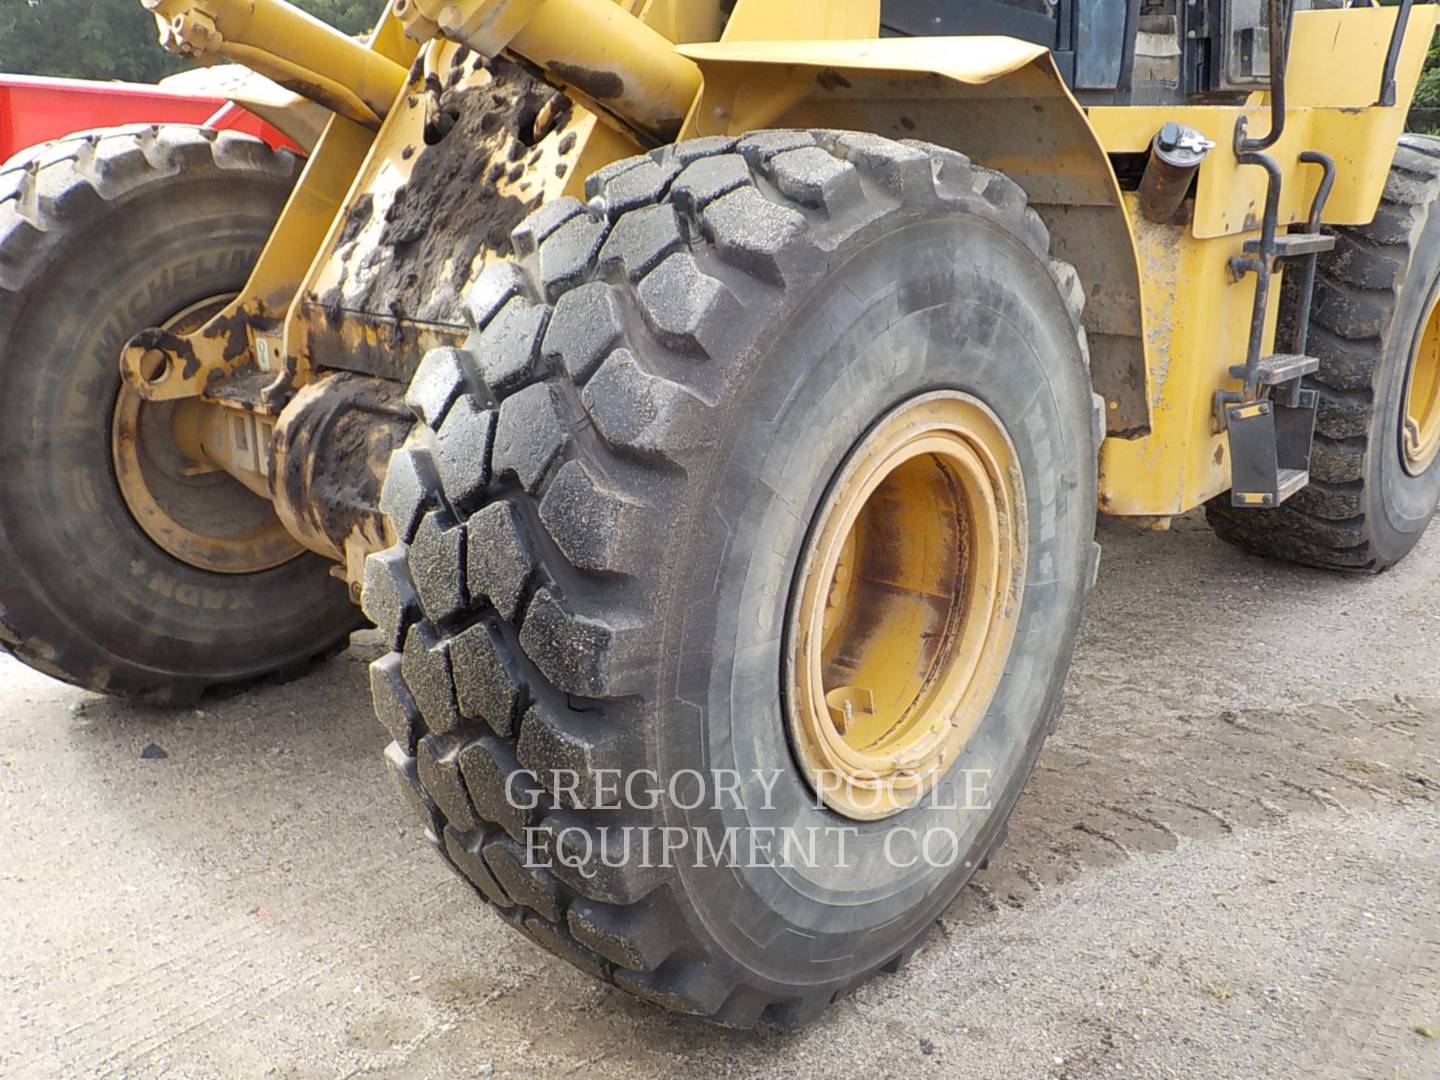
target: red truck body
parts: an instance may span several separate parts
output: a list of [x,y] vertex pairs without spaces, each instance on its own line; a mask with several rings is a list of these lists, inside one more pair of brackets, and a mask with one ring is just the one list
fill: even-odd
[[295,147],[284,136],[252,114],[220,98],[187,94],[151,85],[0,75],[0,163],[29,146],[84,130],[138,123],[189,123],[224,130],[240,130],[263,138],[273,146]]

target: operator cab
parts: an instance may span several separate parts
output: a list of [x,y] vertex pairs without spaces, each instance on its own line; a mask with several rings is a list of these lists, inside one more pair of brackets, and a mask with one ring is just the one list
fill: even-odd
[[[882,33],[889,36],[1005,35],[1049,47],[1063,76],[1083,104],[1164,104],[1191,100],[1232,101],[1269,84],[1269,0],[934,0],[883,0]],[[1340,6],[1341,0],[1293,0],[1295,10]]]

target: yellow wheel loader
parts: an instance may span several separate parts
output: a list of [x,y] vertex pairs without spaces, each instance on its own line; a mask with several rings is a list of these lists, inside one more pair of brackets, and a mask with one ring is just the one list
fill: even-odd
[[250,104],[309,150],[302,159],[238,134],[167,125],[92,132],[37,149],[0,176],[0,638],[20,660],[81,686],[142,699],[186,700],[208,687],[297,674],[369,616],[387,643],[370,676],[390,766],[442,857],[512,926],[584,970],[659,1004],[733,1026],[804,1023],[873,973],[895,969],[994,848],[1051,726],[1097,560],[1096,510],[1160,525],[1201,505],[1221,537],[1255,554],[1347,570],[1380,572],[1412,550],[1440,500],[1440,142],[1401,134],[1438,8],[1245,0],[392,0],[368,41],[349,40],[279,0],[145,0],[166,47],[201,64],[238,61],[294,95]]

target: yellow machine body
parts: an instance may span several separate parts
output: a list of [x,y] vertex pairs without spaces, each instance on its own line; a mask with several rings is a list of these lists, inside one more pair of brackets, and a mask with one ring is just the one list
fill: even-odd
[[[671,140],[773,127],[839,127],[942,144],[1014,178],[1051,231],[1054,255],[1075,265],[1087,294],[1085,320],[1095,388],[1105,401],[1107,435],[1100,461],[1100,509],[1112,514],[1164,518],[1193,508],[1228,488],[1227,438],[1212,419],[1215,392],[1236,387],[1228,369],[1244,360],[1256,285],[1254,275],[1234,280],[1226,268],[1260,232],[1264,171],[1238,164],[1231,144],[1239,117],[1258,135],[1271,123],[1268,95],[1257,92],[1241,105],[1080,106],[1045,48],[1003,37],[879,39],[879,0],[738,0],[727,22],[717,0],[393,0],[367,46],[293,21],[300,14],[277,0],[148,0],[169,47],[201,61],[236,58],[334,110],[246,290],[204,328],[182,339],[148,332],[125,350],[126,379],[147,400],[205,397],[217,406],[280,414],[298,390],[331,367],[404,381],[426,348],[460,341],[467,334],[459,297],[490,260],[508,253],[505,234],[529,211],[562,194],[584,198],[584,177],[611,162]],[[1281,169],[1280,226],[1306,219],[1320,171],[1299,161],[1301,150],[1322,150],[1338,163],[1324,223],[1364,223],[1374,216],[1440,7],[1416,6],[1399,52],[1396,105],[1378,105],[1379,78],[1397,15],[1394,7],[1297,12],[1289,57],[1287,127],[1271,153]],[[1192,211],[1185,224],[1150,224],[1116,178],[1115,156],[1144,154],[1166,121],[1188,124],[1217,144],[1199,170]],[[526,101],[524,152],[476,127],[458,149],[427,143],[454,95],[486,93]],[[334,542],[308,544],[343,562],[353,584],[369,545]],[[395,221],[429,212],[432,221],[404,245],[395,244]],[[240,379],[261,386],[242,403],[217,389]],[[1265,339],[1272,342],[1280,290],[1273,289]],[[521,63],[481,59],[502,49]]]
[[[1168,516],[1184,512],[1230,487],[1226,436],[1213,430],[1213,391],[1239,386],[1227,377],[1228,366],[1243,360],[1255,286],[1253,275],[1233,283],[1227,273],[1228,260],[1256,235],[1265,198],[1263,170],[1238,166],[1232,145],[1236,114],[1245,113],[1251,133],[1263,133],[1269,125],[1267,96],[1258,94],[1242,109],[1219,107],[1109,107],[1089,109],[1089,121],[1109,154],[1144,153],[1161,124],[1171,119],[1195,128],[1217,144],[1199,171],[1192,223],[1186,226],[1156,226],[1134,211],[1135,196],[1127,194],[1141,274],[1150,392],[1150,432],[1137,438],[1107,438],[1101,456],[1101,509],[1111,514]],[[1297,12],[1287,78],[1287,122],[1284,135],[1270,152],[1284,173],[1278,209],[1280,227],[1305,221],[1321,172],[1298,161],[1302,150],[1321,150],[1336,161],[1336,180],[1322,219],[1325,224],[1365,224],[1375,215],[1440,8],[1416,6],[1402,46],[1397,73],[1397,106],[1376,106],[1379,78],[1397,12],[1391,7]],[[1280,293],[1272,290],[1265,342],[1273,342]]]
[[[1237,387],[1228,370],[1244,358],[1256,280],[1231,280],[1227,265],[1259,231],[1265,196],[1265,173],[1238,165],[1232,144],[1237,117],[1245,115],[1251,133],[1264,133],[1270,121],[1268,94],[1255,93],[1244,106],[1079,106],[1043,49],[1011,38],[734,42],[682,47],[706,72],[705,96],[691,115],[690,134],[703,135],[788,126],[850,128],[948,145],[1016,179],[1050,228],[1054,253],[1075,265],[1087,290],[1086,324],[1096,390],[1106,398],[1107,434],[1101,456],[1100,508],[1109,514],[1163,518],[1190,510],[1230,487],[1226,435],[1213,424],[1215,391]],[[1319,150],[1335,158],[1337,180],[1322,217],[1325,224],[1361,224],[1373,219],[1440,9],[1416,6],[1399,55],[1397,106],[1378,106],[1379,78],[1396,20],[1393,7],[1297,12],[1288,68],[1289,101],[1285,134],[1271,152],[1283,171],[1279,225],[1305,222],[1321,173],[1298,160],[1302,150]],[[1147,153],[1157,130],[1169,120],[1193,127],[1217,144],[1199,170],[1193,218],[1187,225],[1154,225],[1137,213],[1135,194],[1119,191],[1109,155]],[[1272,290],[1265,340],[1273,343],[1280,292]]]

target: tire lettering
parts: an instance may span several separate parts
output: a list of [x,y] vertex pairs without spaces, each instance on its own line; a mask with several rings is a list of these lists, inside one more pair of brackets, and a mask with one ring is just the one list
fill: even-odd
[[1049,542],[1055,538],[1057,529],[1056,486],[1052,464],[1053,452],[1045,420],[1037,403],[1030,411],[1025,420],[1025,425],[1037,460],[1040,510],[1039,537],[1042,542]]
[[162,269],[158,277],[150,282],[148,289],[148,296],[151,304],[156,304],[163,300],[172,292],[173,288],[170,278],[170,270]]
[[186,584],[175,586],[173,598],[178,602],[190,607],[201,608],[208,610],[223,610],[226,606],[226,598],[224,593],[218,590],[202,588],[198,586]]
[[[146,588],[162,597],[191,607],[214,611],[230,611],[255,610],[254,597],[249,591],[241,590],[232,593],[193,585],[180,585],[170,576],[160,573],[152,573]],[[132,574],[142,577],[145,569],[143,561],[135,560],[130,567]]]

